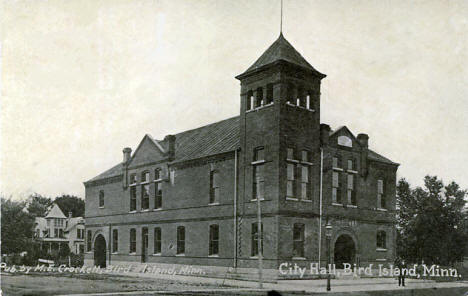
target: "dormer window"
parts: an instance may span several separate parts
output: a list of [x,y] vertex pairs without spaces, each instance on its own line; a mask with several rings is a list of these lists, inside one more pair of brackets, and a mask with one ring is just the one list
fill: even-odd
[[256,91],[255,108],[256,108],[260,107],[264,105],[263,96],[263,90],[260,86]]
[[267,87],[266,100],[266,104],[274,103],[273,102],[273,84],[268,84]]

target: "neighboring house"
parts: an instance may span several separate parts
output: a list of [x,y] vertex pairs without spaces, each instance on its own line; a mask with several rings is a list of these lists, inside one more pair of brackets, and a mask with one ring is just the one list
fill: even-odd
[[35,217],[34,236],[36,241],[40,242],[42,248],[50,252],[53,250],[59,250],[65,246],[63,245],[69,245],[70,251],[76,254],[83,253],[84,247],[84,219],[81,217],[72,218],[70,212],[67,218],[55,202],[45,217]]
[[[395,256],[395,204],[397,164],[369,149],[368,134],[354,135],[346,126],[333,130],[321,121],[320,84],[325,75],[313,68],[281,34],[278,38],[252,66],[236,78],[240,80],[240,116],[235,117],[156,140],[146,134],[133,154],[130,148],[123,149],[123,162],[84,183],[86,191],[85,208],[86,232],[86,246],[85,265],[123,264],[130,262],[255,267],[261,250],[264,268],[277,269],[282,262],[296,263],[303,266],[320,261],[323,265],[327,261],[325,226],[331,224],[331,258],[338,266],[346,262],[363,266],[370,263],[393,263]],[[261,203],[261,224],[257,222],[257,203]],[[235,98],[223,102],[235,104]]]

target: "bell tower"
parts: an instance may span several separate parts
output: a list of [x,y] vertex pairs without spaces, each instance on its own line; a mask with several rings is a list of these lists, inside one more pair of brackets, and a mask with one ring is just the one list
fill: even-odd
[[[320,132],[320,81],[326,76],[315,69],[304,59],[284,37],[282,32],[277,40],[243,73],[236,77],[241,83],[240,132],[241,156],[240,160],[239,193],[240,200],[249,201],[254,200],[259,185],[263,186],[263,199],[262,206],[266,212],[270,211],[277,212],[281,208],[286,196],[287,165],[285,160],[290,157],[287,152],[290,147],[295,151],[294,160],[300,160],[302,151],[307,151],[310,156],[307,162],[314,163],[319,154]],[[255,166],[262,161],[265,165],[259,180],[254,180],[258,177]],[[258,149],[262,149],[262,160],[255,155]],[[316,181],[316,174],[311,172],[312,176]],[[297,187],[299,191],[300,182],[296,182]],[[310,198],[314,199],[312,191]]]

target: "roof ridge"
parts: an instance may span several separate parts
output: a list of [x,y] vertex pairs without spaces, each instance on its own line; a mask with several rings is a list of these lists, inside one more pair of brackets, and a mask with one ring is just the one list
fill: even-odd
[[[216,122],[211,123],[191,129],[187,130],[178,133],[172,134],[176,136],[179,135],[189,132],[197,130],[208,127],[213,125],[218,124],[225,121],[235,119],[240,117],[240,115],[238,115],[226,119],[220,120]],[[164,141],[163,139],[161,142]]]

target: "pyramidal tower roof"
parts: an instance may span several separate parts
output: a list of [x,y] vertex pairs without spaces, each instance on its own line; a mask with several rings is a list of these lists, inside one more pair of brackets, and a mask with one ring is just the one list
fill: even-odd
[[66,217],[58,206],[55,202],[53,206],[47,214],[45,218],[66,218]]
[[322,78],[327,76],[319,72],[308,63],[305,59],[284,37],[281,32],[278,39],[259,57],[256,62],[251,66],[242,74],[237,77],[242,76],[246,74],[254,71],[279,61],[284,61],[296,65],[313,72]]

